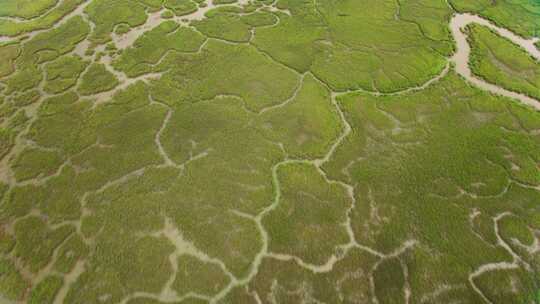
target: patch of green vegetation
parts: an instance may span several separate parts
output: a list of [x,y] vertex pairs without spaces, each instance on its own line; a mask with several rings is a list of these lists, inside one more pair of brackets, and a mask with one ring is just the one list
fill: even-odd
[[[110,180],[118,178],[132,171],[154,164],[159,164],[161,160],[155,142],[155,135],[160,128],[165,116],[165,109],[157,104],[149,105],[148,91],[144,83],[138,83],[120,92],[109,102],[99,106],[95,109],[91,109],[92,103],[88,101],[77,102],[77,96],[71,92],[45,101],[39,111],[40,118],[34,122],[30,130],[30,137],[42,147],[58,149],[71,159],[72,168],[68,166],[57,179],[50,182],[65,180],[57,185],[59,193],[64,193],[70,198],[66,203],[74,201],[87,189],[97,189]],[[62,212],[63,208],[55,209],[55,213]],[[69,188],[72,192],[65,192]],[[74,210],[70,208],[65,210]]]
[[91,136],[94,141],[98,140],[100,144],[90,147],[72,159],[74,166],[85,172],[83,179],[89,187],[99,187],[107,181],[116,179],[130,172],[144,167],[161,163],[161,158],[155,143],[155,136],[161,127],[166,111],[163,107],[155,104],[149,104],[148,91],[144,83],[137,83],[116,95],[113,101],[105,104],[94,111],[90,117],[86,117],[87,123],[82,131]]
[[23,186],[15,187],[9,191],[0,208],[0,213],[2,218],[15,218],[24,216],[28,214],[34,206],[38,206],[41,194],[37,189],[37,187],[32,185]]
[[163,3],[164,0],[137,0],[140,2],[145,5],[154,10],[154,9],[158,9],[162,7]]
[[56,295],[64,283],[64,279],[60,276],[54,275],[49,275],[37,284],[31,291],[29,297],[28,304],[34,304],[53,303]]
[[16,64],[41,63],[55,59],[62,55],[72,51],[78,43],[85,39],[90,31],[90,27],[82,17],[78,16],[68,20],[60,26],[52,30],[38,34],[25,44],[22,49],[22,54]]
[[[125,184],[115,187],[102,195],[93,196],[89,201],[89,206],[94,212],[83,219],[83,225],[82,230],[86,236],[92,236],[98,233],[102,226],[114,229],[122,229],[123,225],[131,231],[137,231],[146,234],[159,230],[163,228],[163,216],[160,212],[158,203],[155,199],[164,197],[165,192],[170,188],[171,184],[179,174],[178,170],[174,168],[152,168],[145,171],[142,175],[133,177]],[[129,214],[131,218],[119,217],[123,208]],[[115,201],[115,205],[102,204],[103,201]],[[139,189],[139,191],[129,194],[130,187],[133,189]],[[126,197],[119,197],[115,195],[122,192]],[[97,227],[92,224],[99,224]],[[137,219],[137,221],[132,221],[132,219]]]
[[[112,187],[109,191],[103,194],[90,197],[88,201],[88,206],[92,213],[83,218],[81,230],[86,237],[93,237],[100,233],[100,230],[105,229],[110,230],[111,235],[101,235],[104,237],[114,238],[114,232],[118,232],[123,229],[142,234],[149,234],[157,231],[163,228],[164,222],[163,216],[160,212],[159,204],[157,199],[166,199],[166,192],[175,180],[179,173],[175,168],[164,168],[162,169],[148,169],[144,174],[139,177],[135,176],[125,184],[116,187]],[[130,187],[139,192],[129,193]],[[124,197],[117,197],[118,192],[124,194]],[[114,204],[104,204],[104,202],[114,202]],[[121,216],[121,214],[129,214],[129,217]],[[133,237],[129,233],[125,237]]]
[[114,42],[111,42],[107,43],[105,47],[105,51],[109,52],[109,54],[115,54],[113,53],[117,51],[117,50],[116,46]]
[[510,269],[506,270],[496,270],[485,273],[475,279],[475,282],[489,300],[493,303],[534,303],[538,286],[537,287],[530,274],[521,269]]
[[190,23],[199,31],[208,37],[221,39],[233,42],[248,42],[251,37],[250,26],[242,21],[242,17],[238,14],[243,11],[240,7],[226,7],[214,9],[206,13],[206,18],[198,21],[196,20]]
[[37,0],[39,1],[31,0],[2,0],[0,3],[0,17],[18,17],[26,19],[37,17],[41,15],[46,11],[55,5],[59,0]]
[[269,235],[269,248],[271,252],[289,254],[299,257],[306,262],[320,265],[325,263],[336,250],[338,246],[348,243],[348,237],[344,226],[347,216],[347,211],[352,203],[345,188],[340,185],[328,183],[312,164],[294,163],[280,166],[277,172],[277,177],[281,190],[278,206],[263,219],[263,224]]
[[214,3],[212,4],[217,5],[230,4],[235,3],[238,1],[236,0],[217,0],[212,2]]
[[481,0],[450,0],[449,4],[459,12],[469,12],[477,14],[489,19],[501,27],[507,28],[520,35],[526,37],[537,37],[540,35],[539,31],[540,27],[540,5],[537,1],[525,0],[503,0],[499,1]]
[[[533,230],[536,225],[536,219],[523,219],[519,217],[509,214],[498,220],[499,236],[507,243],[510,248],[524,260],[534,265],[537,263],[537,256],[529,251],[528,251],[526,246],[534,246],[534,237]],[[538,274],[530,274],[531,277]],[[533,266],[533,272],[535,266]]]
[[14,265],[11,261],[5,258],[0,258],[0,292],[2,295],[10,300],[15,300],[15,301],[23,299],[24,294],[29,286],[29,283],[25,281]]
[[[173,287],[178,294],[182,296],[186,295],[191,292],[211,297],[216,295],[220,291],[228,285],[230,279],[222,270],[219,265],[206,263],[192,256],[187,255],[183,255],[178,258],[178,272]],[[195,276],[198,280],[192,280]]]
[[18,110],[16,106],[14,106],[12,102],[6,101],[4,101],[0,106],[0,117],[2,122],[4,122],[6,121]]
[[[0,35],[10,36],[14,36],[38,30],[42,30],[50,28],[64,17],[76,9],[85,0],[63,0],[60,4],[51,10],[36,18],[23,22],[7,19],[0,19]],[[46,0],[40,0],[38,1],[32,1],[32,3],[38,3]],[[21,2],[19,1],[13,1],[9,0],[9,2]],[[28,0],[24,2],[29,2]]]
[[20,49],[19,45],[15,44],[9,44],[11,45],[0,46],[0,56],[2,59],[0,62],[0,78],[6,77],[15,71],[14,63],[16,58],[20,55]]
[[17,113],[10,118],[7,128],[11,130],[11,131],[15,133],[19,133],[26,125],[26,124],[29,120],[29,118],[26,114],[25,111],[18,111]]
[[[174,112],[162,136],[162,143],[165,150],[168,154],[170,158],[178,163],[184,163],[188,161],[193,157],[200,154],[214,146],[218,148],[224,144],[216,141],[220,139],[225,139],[225,144],[231,144],[224,138],[227,134],[237,132],[245,129],[252,115],[242,108],[243,105],[241,101],[228,97],[224,97],[209,101],[204,101],[193,104],[180,104]],[[196,142],[195,146],[192,142]]]
[[339,136],[344,126],[341,125],[340,117],[331,101],[331,97],[326,87],[316,80],[311,75],[307,75],[303,80],[298,92],[289,103],[279,108],[263,113],[260,117],[258,123],[263,134],[272,141],[282,143],[285,150],[291,158],[322,158],[330,148],[332,144]]
[[84,70],[88,63],[78,56],[64,56],[52,62],[48,63],[45,67],[46,79],[47,83],[45,85],[44,90],[49,93],[56,94],[63,92],[75,85],[80,75]]
[[179,26],[175,21],[168,21],[162,23],[154,29],[146,33],[140,38],[135,41],[134,45],[126,50],[114,61],[113,66],[117,69],[125,72],[128,76],[133,77],[146,73],[151,72],[160,59],[169,51],[188,52],[196,52],[200,47],[204,41],[204,37],[199,33],[189,28]]
[[259,0],[255,1],[251,1],[245,2],[242,4],[242,8],[243,8],[245,13],[252,13],[259,9],[260,11],[267,10],[269,10],[265,8],[261,9],[260,8],[264,5],[273,5],[275,2],[276,6],[279,3],[275,1],[265,0]]
[[161,14],[161,18],[166,19],[170,19],[174,17],[175,16],[174,12],[173,12],[170,10],[166,10]]
[[97,63],[92,63],[88,68],[82,75],[81,82],[80,86],[77,89],[80,94],[85,95],[90,95],[99,93],[111,90],[119,84],[119,82],[115,75],[108,71],[105,65]]
[[[279,14],[280,22],[277,26],[256,29],[253,44],[277,60],[301,72],[312,71],[316,77],[322,80],[335,90],[342,91],[356,89],[362,89],[372,91],[391,92],[422,84],[441,72],[446,64],[446,58],[451,52],[453,48],[448,36],[447,20],[436,19],[437,23],[425,16],[431,16],[429,12],[417,15],[410,13],[413,8],[404,11],[407,19],[402,19],[394,13],[399,10],[395,1],[367,1],[360,4],[354,0],[320,3],[285,1],[278,2],[278,7],[290,11],[291,15]],[[450,11],[442,2],[432,9],[448,20]]]
[[191,24],[199,31],[208,37],[220,39],[238,43],[251,41],[252,35],[253,28],[261,26],[269,26],[277,23],[278,19],[273,13],[261,11],[249,14],[245,14],[242,8],[234,6],[222,6],[207,12],[204,19],[192,21]]
[[114,33],[118,35],[122,35],[128,33],[131,29],[131,27],[127,24],[117,24],[115,28]]
[[[401,91],[422,84],[440,73],[455,48],[447,25],[454,11],[444,0],[375,1],[333,0],[326,1],[260,0],[231,5],[237,1],[216,0],[201,20],[191,21],[178,17],[213,3],[201,0],[88,0],[84,15],[59,20],[77,0],[66,0],[28,21],[0,18],[0,35],[38,29],[44,30],[0,46],[0,164],[0,297],[23,303],[51,303],[63,285],[67,304],[163,304],[156,297],[171,296],[166,302],[190,303],[405,303],[482,303],[482,293],[493,303],[531,302],[539,253],[530,250],[540,226],[539,212],[540,116],[531,109],[473,88],[451,71],[427,87],[391,95],[372,93]],[[529,76],[538,66],[514,46],[488,32],[479,39],[471,32],[472,49],[492,66],[494,58]],[[485,15],[490,6],[505,10],[515,4],[517,17],[525,22],[508,26],[527,29],[531,23],[522,0],[505,0],[483,6],[484,0],[464,2],[462,9]],[[150,12],[176,19],[140,27],[146,32],[125,50],[111,40],[145,23]],[[156,76],[111,93],[120,86],[115,70],[133,78],[146,74]],[[516,262],[516,268],[477,272],[482,266]],[[83,60],[75,47],[87,38],[90,43]],[[514,82],[534,84],[534,78],[507,76]],[[509,20],[504,12],[498,20]]]
[[327,34],[323,22],[316,17],[308,13],[313,11],[308,8],[302,8],[295,9],[290,7],[293,13],[297,13],[298,17],[289,16],[283,13],[278,15],[280,21],[278,25],[273,27],[256,29],[253,44],[259,49],[269,54],[277,60],[301,72],[306,71],[310,69],[316,56],[321,53],[321,46]]
[[73,91],[53,97],[51,97],[43,101],[38,110],[39,118],[33,123],[27,136],[37,143],[38,145],[43,147],[57,149],[68,155],[76,154],[95,142],[95,131],[91,130],[86,130],[84,127],[90,113],[91,102],[87,101],[79,101],[77,95]]
[[373,275],[373,280],[375,288],[375,294],[380,304],[381,303],[406,303],[405,298],[404,287],[406,282],[406,278],[403,271],[402,266],[399,260],[395,258],[392,259],[384,260],[376,268]]
[[[332,160],[323,169],[333,178],[355,185],[356,204],[351,216],[354,231],[359,242],[382,252],[390,252],[408,240],[415,239],[421,244],[408,254],[406,262],[413,303],[419,300],[423,294],[444,284],[450,285],[465,281],[473,270],[489,261],[510,261],[511,257],[506,251],[485,241],[493,238],[493,218],[503,212],[511,212],[536,228],[534,211],[539,192],[520,186],[520,181],[527,180],[526,185],[540,185],[537,165],[539,161],[540,141],[523,125],[539,127],[540,116],[535,112],[470,87],[452,72],[438,84],[418,92],[394,96],[375,97],[367,94],[349,94],[339,98],[339,103],[352,128],[351,134],[337,150]],[[471,287],[453,291],[451,298],[477,302],[479,297]],[[470,219],[476,213],[486,215],[488,219],[481,229],[472,230]],[[516,116],[513,112],[521,112],[522,117]]]
[[48,180],[46,184],[39,189],[38,190],[43,192],[39,205],[42,212],[46,214],[52,222],[60,222],[67,220],[74,220],[80,217],[81,214],[79,197],[86,187],[82,185],[75,179],[76,175],[75,170],[69,166],[65,166],[58,175]]
[[15,143],[15,139],[18,134],[24,129],[28,120],[24,110],[16,111],[16,107],[12,104],[8,104],[8,115],[11,115],[3,127],[0,128],[0,158],[4,158],[12,149]]
[[15,242],[14,237],[2,230],[0,230],[0,253],[4,254],[8,254],[13,248],[15,244]]
[[[305,301],[311,301],[323,303],[369,303],[374,296],[371,290],[370,283],[373,267],[379,259],[359,249],[352,249],[345,258],[337,262],[330,271],[317,273],[300,267],[293,261],[280,261],[267,258],[262,261],[257,275],[249,285],[249,290],[257,293],[259,299],[265,304],[274,303],[301,303]],[[236,297],[242,299],[248,297],[245,292],[237,291]],[[230,300],[227,304],[240,303]]]
[[224,299],[222,299],[218,302],[221,304],[248,303],[255,302],[257,301],[256,297],[247,290],[247,286],[242,286],[234,288],[228,292]]
[[447,1],[435,0],[409,0],[400,3],[398,16],[400,20],[416,23],[427,38],[439,41],[451,41],[451,36],[448,25],[452,16],[453,12],[448,6]]
[[77,234],[72,234],[67,240],[59,249],[55,263],[54,268],[58,271],[62,273],[66,273],[70,272],[78,261],[86,257],[89,251],[88,245],[85,244],[81,237]]
[[15,256],[19,258],[24,266],[28,267],[31,272],[35,273],[44,267],[50,261],[54,249],[64,241],[73,231],[73,227],[65,225],[55,229],[49,228],[46,222],[40,218],[35,216],[29,216],[16,222],[14,230],[15,232],[16,244],[14,250]]
[[45,177],[54,174],[63,161],[61,155],[55,151],[50,151],[32,148],[28,148],[20,153],[12,166],[15,176],[18,181],[22,181],[38,177]]
[[494,219],[488,215],[484,213],[476,213],[471,221],[472,230],[480,235],[483,240],[484,241],[490,244],[496,245],[498,242],[497,236],[495,232]]
[[[167,56],[160,65],[160,69],[169,69],[159,80],[152,84],[152,94],[155,99],[171,105],[175,105],[181,102],[193,102],[211,99],[218,95],[233,95],[241,97],[245,102],[247,108],[254,111],[258,111],[265,107],[280,103],[288,99],[293,93],[298,76],[294,73],[274,62],[260,53],[253,47],[246,45],[233,45],[218,41],[211,40],[206,44],[200,53],[194,54],[188,54],[172,53]],[[256,71],[251,67],[257,66]]]
[[[136,298],[135,298],[128,301],[127,304],[165,304],[165,302],[161,302],[161,301],[149,298],[145,298],[140,297]],[[195,298],[188,297],[183,300],[179,302],[173,303],[176,304],[204,304],[208,303],[206,300]],[[169,303],[171,302],[166,302]]]
[[489,82],[513,91],[523,93],[536,99],[540,99],[540,62],[532,57],[518,46],[505,38],[499,36],[487,27],[474,24],[468,27],[468,40],[471,46],[472,51],[471,56],[471,69],[473,73]]
[[18,70],[5,81],[7,87],[6,94],[10,94],[14,92],[23,92],[31,89],[38,86],[42,79],[42,74],[34,65],[29,67]]
[[257,11],[255,12],[250,14],[244,15],[241,16],[241,21],[252,27],[270,26],[273,25],[277,24],[278,20],[279,20],[277,16],[274,14],[270,12],[266,11]]
[[13,96],[11,102],[14,107],[17,108],[25,107],[38,101],[41,96],[40,92],[39,91],[34,89],[34,90],[27,91],[18,95]]
[[[175,183],[176,187],[169,193],[173,197],[184,197],[176,204],[171,204],[169,215],[184,234],[185,238],[193,242],[199,248],[211,256],[220,257],[234,275],[244,275],[250,266],[250,262],[260,249],[262,243],[254,222],[235,213],[255,214],[271,203],[273,193],[272,186],[271,167],[282,158],[282,153],[279,147],[264,139],[249,123],[254,115],[244,109],[242,101],[231,97],[223,97],[212,100],[199,102],[194,104],[188,103],[181,104],[175,109],[161,138],[164,149],[171,159],[179,164],[188,163],[185,173]],[[209,184],[213,185],[213,191],[200,191]],[[228,242],[219,242],[225,237]],[[237,158],[240,152],[243,158]]]
[[190,0],[165,0],[164,4],[164,8],[165,7],[173,11],[176,16],[182,16],[193,13],[193,12],[197,11],[198,7],[196,3]]
[[159,293],[162,286],[166,283],[171,271],[168,256],[172,251],[172,247],[166,240],[150,237],[143,237],[136,240],[132,238],[123,240],[119,243],[114,240],[118,237],[104,232],[102,239],[105,243],[100,248],[100,252],[89,261],[88,268],[78,279],[67,295],[66,302],[71,303],[116,303],[129,293],[137,291]]
[[91,40],[100,44],[107,42],[112,39],[110,35],[113,31],[116,25],[122,24],[126,24],[132,27],[138,26],[143,24],[147,21],[147,16],[144,5],[140,2],[135,0],[118,0],[114,1],[104,0],[94,0],[84,9],[90,19],[96,26],[91,37]]

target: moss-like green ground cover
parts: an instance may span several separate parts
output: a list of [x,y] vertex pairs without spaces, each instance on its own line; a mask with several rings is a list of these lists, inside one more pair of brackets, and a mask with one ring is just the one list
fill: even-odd
[[[39,30],[46,30],[53,26],[63,18],[71,13],[79,6],[85,2],[82,0],[58,0],[54,2],[62,1],[58,5],[46,10],[44,14],[32,18],[27,20],[20,21],[7,18],[0,18],[0,35],[14,36]],[[31,15],[36,14],[54,1],[45,0],[31,1],[26,0],[22,1],[16,0],[6,0],[2,2],[10,3],[7,7],[2,4],[2,8],[5,9],[14,10],[13,5],[17,6],[21,4],[21,6],[26,12],[26,14]]]
[[57,0],[40,0],[36,1],[32,0],[24,0],[20,1],[10,0],[2,0],[0,3],[0,16],[5,17],[18,17],[27,19],[40,16],[45,13],[47,9],[49,9],[56,4]]
[[[387,0],[237,0],[96,0],[20,1],[0,0],[0,303],[140,304],[347,303],[535,303],[540,287],[540,115],[536,109],[482,90],[458,75],[449,61],[456,48],[449,23],[455,13],[474,13],[524,37],[537,36],[538,6],[535,1]],[[539,63],[523,49],[486,28],[472,23],[467,29],[473,74],[486,81],[540,100]]]

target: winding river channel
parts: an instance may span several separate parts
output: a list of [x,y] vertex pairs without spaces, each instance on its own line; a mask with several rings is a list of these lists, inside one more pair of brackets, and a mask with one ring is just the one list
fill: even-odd
[[471,49],[466,36],[463,30],[466,26],[472,23],[476,23],[488,27],[496,32],[501,36],[507,38],[515,44],[519,46],[540,62],[540,52],[535,45],[539,38],[525,39],[506,29],[498,27],[489,21],[476,15],[465,13],[463,14],[457,14],[451,19],[450,26],[452,35],[457,45],[457,49],[455,54],[450,60],[454,63],[456,72],[462,76],[468,81],[474,85],[484,90],[500,95],[516,99],[523,103],[540,110],[540,101],[534,99],[526,95],[510,91],[496,85],[487,82],[474,76],[471,71],[469,64]]
[[[511,98],[540,110],[540,101],[519,93],[513,92],[496,85],[487,82],[473,75],[469,65],[471,50],[464,30],[467,25],[475,23],[491,28],[501,36],[506,38],[522,48],[540,63],[540,50],[534,45],[540,38],[526,39],[521,37],[506,29],[497,26],[491,22],[479,16],[465,13],[466,14],[455,14],[450,21],[451,34],[457,45],[455,54],[447,60],[455,65],[455,71],[471,84],[483,90],[499,95]],[[134,28],[129,32],[123,35],[113,35],[113,39],[118,48],[123,49],[130,47],[140,37],[145,33],[156,27],[165,20],[161,15],[162,10],[149,15],[146,23]],[[223,269],[227,268],[217,260],[213,260],[192,248],[190,244],[181,238],[179,231],[166,224],[166,228],[157,235],[169,239],[176,246],[178,255],[185,252],[198,256],[203,261],[217,264]],[[130,78],[112,69],[109,57],[104,57],[101,62],[123,82],[115,90],[101,93],[95,96],[98,101],[108,101],[116,91],[124,88],[138,80],[146,80],[159,77],[159,74],[148,74],[135,78]],[[517,268],[519,262],[518,258],[514,257],[514,262],[509,262],[488,264],[477,269],[470,277],[471,285],[485,298],[481,292],[474,284],[473,279],[484,272],[499,269]],[[312,162],[318,169],[329,160],[338,146],[352,130],[341,111],[341,118],[344,122],[346,129],[342,136],[336,141],[324,158]],[[61,290],[54,303],[58,304],[63,302],[69,287],[84,270],[83,264],[79,263],[71,274],[66,277],[67,282]],[[210,1],[208,6],[188,15],[174,18],[174,20],[185,25],[188,21],[204,19],[205,13],[216,6]],[[84,9],[90,2],[88,1],[56,23],[55,28],[75,15],[83,15]],[[427,82],[424,86],[409,89],[423,89],[442,78],[451,69],[447,67],[436,77]],[[86,40],[81,42],[73,52],[83,57],[90,42]],[[168,292],[173,281],[169,281],[165,290],[158,299],[170,302],[174,300]],[[0,36],[0,43],[16,40],[22,37],[8,37]],[[273,168],[273,178],[274,184],[279,185],[276,171],[280,163]],[[8,168],[7,161],[10,157],[5,157],[5,163],[0,163],[0,172],[7,172],[4,168]],[[32,37],[46,30],[39,30],[25,35]],[[243,284],[231,275],[234,284],[230,285],[230,289],[236,284]],[[397,253],[410,247],[413,243],[408,242]],[[0,294],[0,303],[11,303],[5,299]],[[253,277],[256,273],[257,268],[254,267],[249,276]],[[331,268],[336,259],[323,266]],[[348,190],[352,197],[352,187],[344,185]],[[287,256],[275,256],[275,258],[287,260]],[[238,5],[246,4],[247,0],[239,0]],[[157,145],[161,145],[158,132],[156,139]],[[268,243],[268,236],[264,234],[264,243]],[[9,178],[0,175],[0,180],[9,180]],[[256,224],[262,227],[259,217]],[[504,214],[497,218],[496,222],[506,215]],[[256,262],[260,264],[261,254]],[[280,164],[285,164],[293,161],[285,161]],[[335,104],[335,92],[332,99]],[[34,105],[34,113],[38,106]],[[504,243],[500,237],[499,242]],[[177,268],[176,262],[172,262]],[[23,147],[21,144],[16,147]],[[273,206],[277,204],[276,200]],[[375,252],[375,255],[381,255]]]

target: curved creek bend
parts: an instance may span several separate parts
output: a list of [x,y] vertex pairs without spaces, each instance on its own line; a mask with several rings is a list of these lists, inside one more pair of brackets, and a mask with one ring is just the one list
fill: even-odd
[[463,31],[466,26],[472,23],[476,23],[488,27],[501,36],[508,39],[515,44],[519,46],[538,61],[540,61],[540,50],[536,48],[535,44],[540,38],[525,39],[506,29],[497,26],[487,20],[475,15],[466,13],[462,14],[457,14],[451,19],[450,26],[451,32],[457,47],[456,52],[450,59],[455,65],[456,72],[462,76],[468,81],[477,87],[495,94],[518,100],[523,103],[533,107],[540,111],[540,101],[537,100],[523,94],[517,93],[487,82],[474,76],[469,65],[471,49],[467,40],[467,36]]

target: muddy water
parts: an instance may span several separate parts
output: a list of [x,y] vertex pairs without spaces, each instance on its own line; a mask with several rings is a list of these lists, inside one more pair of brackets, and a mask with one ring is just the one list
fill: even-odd
[[540,110],[540,102],[523,94],[518,93],[507,90],[496,85],[491,84],[474,76],[471,71],[469,64],[471,49],[467,39],[467,35],[462,31],[466,26],[472,23],[476,23],[490,28],[497,32],[499,35],[508,39],[525,50],[533,57],[540,61],[540,52],[535,45],[539,38],[529,39],[525,39],[517,35],[506,29],[498,27],[489,21],[478,16],[465,13],[467,14],[456,14],[452,19],[450,23],[450,28],[454,39],[457,45],[457,49],[455,54],[450,60],[455,63],[456,72],[462,76],[468,81],[480,88],[496,94],[516,99],[539,110]]

